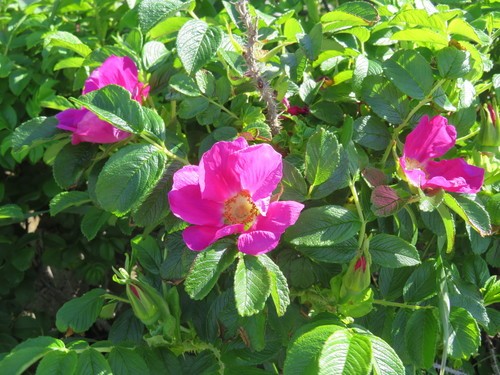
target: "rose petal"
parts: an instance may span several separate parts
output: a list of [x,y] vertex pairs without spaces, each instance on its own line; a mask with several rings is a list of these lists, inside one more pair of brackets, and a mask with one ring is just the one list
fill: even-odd
[[293,201],[280,201],[276,202],[272,202],[269,207],[266,216],[259,216],[256,223],[252,229],[257,230],[269,231],[274,233],[280,235],[290,226],[296,222],[304,206],[303,204]]
[[123,131],[100,119],[94,114],[86,109],[68,109],[56,115],[59,123],[56,127],[66,130],[73,131],[72,144],[77,144],[81,142],[100,143],[113,143],[125,139],[131,135],[130,133]]
[[423,189],[428,188],[441,188],[447,191],[459,193],[477,193],[481,189],[484,179],[484,169],[470,165],[460,158],[455,159],[436,161],[429,161],[426,167],[427,176],[427,181],[421,186]]
[[236,174],[240,177],[242,189],[249,191],[255,203],[260,203],[261,212],[265,214],[269,201],[265,198],[269,198],[282,177],[282,157],[267,143],[248,147],[239,151],[235,154],[236,160],[234,167]]
[[448,125],[447,118],[440,116],[436,116],[429,120],[429,116],[423,116],[420,120],[416,128],[408,134],[404,147],[403,156],[423,163],[427,160],[441,156],[447,152],[455,144],[456,138],[456,131],[453,125]]
[[280,235],[276,235],[275,233],[266,231],[251,231],[253,232],[244,233],[239,236],[238,241],[238,248],[241,252],[252,255],[257,255],[261,254],[266,253],[274,249],[279,243]]
[[96,90],[111,84],[119,85],[131,92],[133,99],[142,102],[143,85],[138,82],[138,71],[134,62],[128,57],[111,56],[105,60],[102,65],[93,71],[87,80],[84,87],[83,94]]
[[191,224],[209,226],[219,227],[223,225],[223,213],[224,205],[221,203],[203,199],[201,194],[198,177],[199,166],[185,166],[174,174],[172,190],[168,193],[168,197],[170,208],[174,215]]
[[241,137],[231,142],[218,142],[202,156],[199,166],[199,176],[200,186],[203,198],[219,202],[223,202],[227,199],[235,195],[241,191],[241,187],[239,179],[235,172],[234,163],[235,165],[235,159],[234,155],[236,151],[246,148],[248,145],[245,139]]
[[216,241],[221,238],[235,233],[240,232],[244,229],[242,224],[237,224],[220,228],[207,226],[191,226],[185,229],[182,234],[183,235],[183,239],[189,249],[196,251],[200,251],[206,249],[210,245]]

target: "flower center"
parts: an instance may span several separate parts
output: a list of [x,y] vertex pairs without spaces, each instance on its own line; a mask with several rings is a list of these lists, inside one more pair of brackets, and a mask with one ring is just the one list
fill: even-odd
[[406,169],[410,170],[419,169],[423,169],[423,165],[418,161],[407,157],[408,158],[405,158]]
[[253,202],[249,193],[247,190],[242,190],[242,191],[229,199],[224,203],[224,219],[227,224],[244,224],[246,230],[252,225],[259,212],[256,206]]

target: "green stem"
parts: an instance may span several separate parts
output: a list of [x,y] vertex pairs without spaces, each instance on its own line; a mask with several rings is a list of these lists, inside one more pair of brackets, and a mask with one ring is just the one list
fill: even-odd
[[414,310],[427,309],[431,309],[435,308],[434,306],[430,306],[408,305],[404,303],[393,302],[389,301],[373,299],[375,300],[371,301],[375,304],[386,306],[396,307],[410,309]]
[[208,97],[204,96],[209,102],[210,103],[216,106],[227,113],[232,117],[238,120],[239,118],[236,114],[231,111],[224,106]]
[[144,133],[140,133],[140,136],[149,143],[153,145],[162,151],[168,158],[176,160],[184,164],[184,165],[188,165],[190,164],[188,160],[184,158],[178,156],[173,153],[167,148],[163,145],[159,144],[154,140],[150,138],[148,134],[143,132]]
[[443,248],[441,247],[438,249],[437,266],[438,273],[437,280],[439,288],[438,301],[439,311],[441,320],[443,340],[443,350],[441,358],[441,366],[440,375],[444,375],[444,368],[445,370],[448,354],[448,343],[450,339],[449,321],[450,315],[450,300],[448,290],[446,269],[443,260]]
[[127,299],[122,297],[116,296],[115,295],[106,293],[102,296],[106,299],[113,300],[126,303],[130,303],[131,302]]
[[416,114],[419,109],[428,103],[432,101],[434,94],[438,88],[442,86],[446,79],[442,79],[436,82],[436,83],[430,91],[428,95],[421,100],[409,113],[400,125],[394,130],[391,141],[387,147],[383,155],[381,162],[382,167],[384,167],[386,163],[389,156],[391,150],[396,143],[400,133],[408,124],[412,117]]
[[473,137],[479,133],[480,131],[480,129],[478,129],[469,134],[457,139],[456,142],[457,143],[463,141],[464,141]]
[[350,180],[349,185],[357,211],[359,217],[361,222],[361,226],[359,234],[358,243],[358,249],[361,249],[363,242],[365,238],[366,227],[366,223],[361,205],[358,196],[355,186],[354,180]]

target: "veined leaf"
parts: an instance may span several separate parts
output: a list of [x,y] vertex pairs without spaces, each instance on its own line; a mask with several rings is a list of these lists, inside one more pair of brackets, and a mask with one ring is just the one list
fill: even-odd
[[239,315],[244,316],[250,316],[256,314],[262,310],[268,297],[271,292],[271,280],[267,270],[257,257],[246,255],[239,259],[234,277],[234,286],[236,305]]
[[369,246],[370,253],[372,257],[373,262],[385,267],[392,268],[396,268],[410,266],[414,266],[420,264],[420,257],[415,247],[401,238],[391,235],[382,233],[376,235],[370,239]]
[[214,26],[209,27],[204,21],[194,19],[185,23],[179,31],[177,39],[177,48],[179,57],[185,69],[189,75],[196,72],[212,59],[222,42],[222,32],[218,27]]

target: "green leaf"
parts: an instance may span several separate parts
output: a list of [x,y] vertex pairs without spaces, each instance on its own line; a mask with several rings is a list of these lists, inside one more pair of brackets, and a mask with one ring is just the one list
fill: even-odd
[[383,119],[393,124],[401,124],[409,111],[409,102],[401,92],[397,88],[397,87],[386,78],[382,76],[369,76],[364,79],[362,87],[362,97],[371,107],[374,112]]
[[392,347],[382,339],[373,335],[367,336],[371,342],[372,356],[372,369],[374,375],[399,375],[405,373],[404,365]]
[[375,116],[363,116],[358,118],[354,122],[354,132],[353,141],[365,147],[378,151],[385,150],[391,140],[391,136],[386,125]]
[[239,259],[234,277],[234,288],[236,304],[239,316],[248,316],[256,314],[262,310],[271,291],[271,280],[267,270],[256,256],[245,255]]
[[461,307],[465,309],[483,326],[487,326],[489,322],[488,316],[482,296],[477,287],[471,284],[466,283],[460,279],[456,279],[452,282],[448,282],[448,286],[451,306],[456,307]]
[[204,97],[194,97],[190,98],[183,99],[180,104],[178,110],[178,114],[179,118],[184,119],[189,119],[194,117],[203,112],[209,108],[209,101]]
[[96,193],[98,201],[104,209],[111,212],[117,216],[122,216],[140,205],[147,195],[151,192],[162,176],[164,171],[167,159],[164,153],[156,147],[152,145],[142,144],[134,144],[121,149],[110,158],[106,163],[98,178],[96,186]]
[[78,54],[84,58],[92,52],[91,48],[86,45],[82,43],[80,39],[74,35],[68,32],[62,31],[56,31],[45,34],[44,38],[44,42],[46,46],[51,46],[65,48],[77,53]]
[[459,35],[469,39],[481,45],[483,42],[479,37],[475,29],[467,22],[461,18],[455,18],[448,24],[448,33],[450,34]]
[[55,350],[62,350],[66,348],[64,344],[61,340],[51,337],[42,336],[35,338],[31,338],[17,345],[13,350],[0,360],[0,374],[20,375],[43,356]]
[[460,308],[452,308],[450,316],[450,338],[448,342],[448,352],[451,357],[460,360],[467,360],[472,355],[476,353],[481,341],[480,330],[476,321],[466,309]]
[[4,78],[9,76],[12,70],[12,69],[15,65],[13,61],[8,58],[10,57],[3,55],[5,54],[1,54],[0,57],[0,78]]
[[51,216],[54,216],[68,208],[77,206],[91,201],[88,192],[76,191],[70,191],[68,192],[61,192],[51,199],[49,206]]
[[322,31],[322,23],[317,23],[311,30],[309,34],[300,34],[296,36],[300,46],[301,46],[304,51],[307,58],[312,61],[317,60],[318,56],[321,51],[322,42],[323,38]]
[[391,37],[392,40],[409,41],[428,43],[437,45],[448,46],[448,41],[447,36],[443,33],[439,33],[426,28],[422,28],[418,29],[414,28],[407,29],[395,32]]
[[325,342],[320,354],[319,361],[319,368],[318,375],[324,375],[370,374],[372,353],[370,340],[366,335],[354,334],[346,329],[335,331]]
[[482,205],[461,195],[452,195],[446,192],[444,196],[444,203],[461,217],[472,227],[483,236],[491,235],[491,224],[489,215]]
[[72,351],[64,352],[66,351],[54,351],[48,353],[41,361],[37,368],[36,373],[38,375],[61,375],[72,374],[75,372],[77,364],[77,356],[76,352]]
[[90,207],[84,215],[81,222],[81,230],[85,237],[90,241],[94,239],[99,231],[112,215],[112,214],[97,207]]
[[25,215],[22,209],[18,205],[12,204],[8,204],[0,206],[0,226],[11,225],[11,224],[25,220]]
[[223,271],[227,269],[233,262],[237,254],[231,247],[230,243],[222,242],[218,242],[198,254],[189,272],[184,284],[186,291],[192,299],[199,300],[205,298],[215,285]]
[[165,192],[172,186],[172,176],[181,166],[178,161],[167,162],[166,170],[163,177],[144,201],[136,210],[133,214],[133,219],[136,224],[144,227],[154,225],[158,223],[168,215],[169,211],[168,196]]
[[103,293],[104,295],[106,290],[100,289],[92,289],[92,290],[77,298],[75,298],[65,303],[58,311],[56,317],[56,326],[60,332],[66,332],[69,328],[73,331],[79,333],[87,331],[94,323],[98,317],[104,303]]
[[109,354],[108,359],[113,375],[124,375],[149,374],[148,366],[142,357],[135,349],[131,348],[127,348],[116,346],[111,351]]
[[277,312],[277,316],[283,316],[285,313],[287,308],[290,303],[290,294],[286,278],[283,274],[279,267],[267,256],[267,255],[263,254],[259,256],[259,260],[269,272],[271,285],[270,289],[271,291],[271,296]]
[[307,375],[318,374],[319,370],[319,356],[324,346],[327,339],[333,334],[338,331],[344,331],[344,328],[336,325],[320,325],[303,334],[295,339],[288,348],[283,370],[286,375]]
[[299,88],[299,95],[303,102],[307,104],[311,104],[314,100],[323,82],[314,80],[310,75],[304,74],[303,81]]
[[399,24],[405,27],[405,28],[417,26],[420,26],[436,30],[436,31],[445,32],[446,30],[446,25],[444,21],[440,16],[440,14],[436,14],[429,16],[429,14],[426,10],[422,9],[407,9],[398,12],[395,16],[391,19],[390,24]]
[[414,246],[403,239],[393,235],[385,234],[378,234],[370,239],[369,246],[370,253],[372,257],[372,261],[384,267],[392,268],[396,268],[408,266],[414,266],[420,263],[420,258],[417,250]]
[[332,175],[339,164],[340,154],[339,146],[336,136],[322,128],[312,135],[307,142],[305,158],[305,174],[306,178],[311,185],[316,186],[326,182]]
[[160,63],[164,57],[170,56],[170,52],[166,49],[165,44],[158,41],[152,40],[144,44],[143,50],[143,54],[142,58],[143,64],[146,70],[153,70],[156,64]]
[[78,361],[75,375],[114,375],[108,363],[102,354],[94,348],[89,348],[83,351],[78,357]]
[[131,99],[131,93],[122,86],[114,85],[108,85],[98,90],[93,91],[73,101],[86,108],[95,114],[101,119],[124,131],[136,134],[140,133],[143,129],[143,115],[141,105],[136,101]]
[[285,159],[283,161],[283,177],[281,181],[283,188],[283,193],[281,197],[282,200],[291,200],[301,202],[305,201],[307,198],[307,186],[304,178],[298,169],[292,164]]
[[213,58],[222,42],[222,32],[217,26],[209,26],[203,21],[194,19],[185,23],[179,31],[176,44],[179,57],[186,71],[190,75],[199,70]]
[[414,270],[406,282],[403,289],[404,300],[407,302],[418,302],[429,298],[436,294],[436,274],[435,265],[433,260],[429,260],[424,262]]
[[169,85],[175,90],[187,96],[196,97],[202,95],[194,79],[183,73],[178,73],[170,78]]
[[500,280],[497,279],[497,276],[491,276],[485,283],[482,292],[484,296],[484,305],[486,306],[497,303],[500,303]]
[[9,87],[14,95],[19,96],[23,91],[26,87],[30,81],[31,77],[30,72],[26,69],[20,68],[11,73],[9,77]]
[[82,144],[75,145],[69,144],[63,147],[54,160],[53,171],[54,179],[61,188],[66,189],[73,187],[79,184],[81,178],[88,167],[90,167],[92,160],[99,146],[88,143],[80,143]]
[[471,68],[471,64],[469,59],[471,55],[466,51],[462,51],[456,48],[452,47],[447,47],[438,51],[436,55],[437,64],[440,76],[444,78],[453,79],[459,78],[463,77],[470,72]]
[[327,124],[332,125],[336,125],[340,123],[344,120],[344,114],[341,107],[337,104],[333,102],[327,101],[316,101],[310,108],[310,113],[315,117],[323,121]]
[[138,235],[131,240],[132,254],[136,257],[143,268],[154,275],[159,275],[162,262],[162,252],[159,247],[157,241],[153,237],[145,235]]
[[358,217],[352,212],[342,207],[331,205],[330,206],[314,207],[303,211],[295,225],[289,228],[285,234],[285,239],[293,245],[307,247],[322,247],[335,245],[347,240],[356,234],[360,228],[361,224]]
[[54,139],[56,135],[62,132],[56,128],[58,121],[55,117],[38,117],[25,122],[15,129],[11,141],[14,152],[30,150],[39,145]]
[[414,50],[399,50],[389,59],[384,62],[383,67],[386,75],[395,85],[399,90],[413,98],[418,99],[422,99],[431,91],[433,84],[433,77],[430,65],[419,53]]
[[304,255],[317,262],[332,263],[347,263],[354,258],[357,252],[358,248],[357,238],[356,240],[353,236],[352,238],[338,244],[332,246],[320,247],[297,247],[297,250]]
[[439,335],[437,318],[436,320],[432,310],[426,309],[414,311],[408,321],[405,331],[405,346],[412,363],[419,368],[428,369],[433,365],[436,354],[437,342]]
[[140,27],[143,32],[147,32],[153,28],[156,25],[165,19],[174,16],[179,11],[187,9],[191,6],[191,1],[169,0],[170,1],[158,0],[142,0],[139,4],[138,8],[139,24]]

